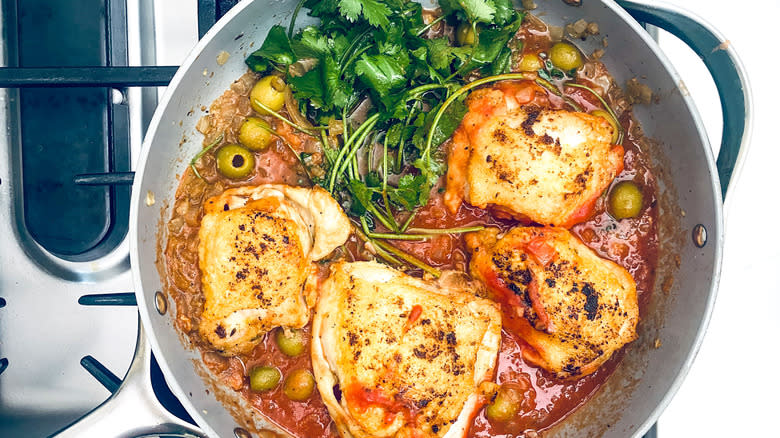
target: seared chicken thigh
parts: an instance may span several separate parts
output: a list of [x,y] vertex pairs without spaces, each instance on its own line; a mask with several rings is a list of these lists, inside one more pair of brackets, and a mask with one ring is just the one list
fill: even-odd
[[613,129],[606,119],[583,113],[564,110],[545,109],[532,105],[526,105],[533,97],[534,85],[522,84],[501,84],[473,92],[468,101],[469,111],[454,135],[450,153],[445,200],[449,209],[455,213],[463,200],[480,208],[490,207],[518,218],[526,218],[541,224],[567,227],[587,219],[596,200],[623,168],[623,147],[611,144]]
[[203,338],[225,354],[236,354],[249,352],[266,332],[277,326],[299,328],[307,324],[316,299],[316,272],[312,262],[323,258],[347,239],[350,232],[350,224],[337,202],[322,188],[297,188],[281,185],[261,185],[263,186],[232,188],[207,201],[199,233],[199,260],[205,301],[199,329]]
[[497,300],[505,305],[506,325],[520,335],[532,348],[522,350],[526,359],[564,378],[586,375],[598,369],[615,351],[636,338],[636,327],[639,317],[635,282],[626,270],[613,262],[600,258],[566,229],[558,228],[517,227],[499,237],[497,229],[490,229],[467,236],[467,243],[472,250],[471,271],[473,276],[482,280]]
[[501,316],[497,304],[460,290],[455,286],[438,285],[417,279],[375,262],[333,264],[330,276],[323,284],[313,323],[312,357],[314,373],[320,393],[342,437],[461,437],[465,435],[475,413],[486,400],[480,389],[481,383],[491,380],[501,338]]

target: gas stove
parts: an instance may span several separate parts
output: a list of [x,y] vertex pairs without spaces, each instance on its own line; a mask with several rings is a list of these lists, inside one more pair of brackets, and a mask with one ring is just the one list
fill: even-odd
[[[157,2],[150,0],[93,0],[89,1],[1,0],[0,5],[0,66],[13,68],[0,71],[0,102],[0,125],[7,127],[0,139],[0,250],[0,436],[49,436],[75,421],[103,402],[117,388],[133,359],[139,327],[131,279],[127,238],[131,175],[148,122],[155,108],[160,86],[165,86],[192,45],[237,1]],[[153,359],[139,345],[140,364],[168,409],[189,421],[189,417],[169,392]]]
[[[131,278],[127,240],[129,192],[142,139],[161,92],[192,45],[238,0],[157,1],[151,0],[0,0],[0,68],[0,90],[0,125],[7,127],[0,139],[0,333],[0,436],[49,436],[72,424],[103,403],[120,385],[125,374],[141,374],[142,385],[126,391],[129,405],[154,396],[172,414],[163,420],[182,425],[192,421],[168,390],[140,331]],[[704,114],[708,130],[718,131],[717,110],[711,118]],[[130,410],[112,414],[134,421]],[[80,436],[72,429],[61,436]],[[714,87],[705,98],[711,101]],[[655,436],[655,428],[647,436]]]

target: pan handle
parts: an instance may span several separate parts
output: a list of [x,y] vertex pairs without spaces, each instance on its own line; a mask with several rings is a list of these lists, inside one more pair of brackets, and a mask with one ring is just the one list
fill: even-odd
[[702,59],[714,81],[719,94],[723,116],[723,131],[720,151],[716,164],[720,181],[722,195],[725,199],[726,192],[733,175],[740,169],[748,148],[751,131],[752,106],[750,89],[746,73],[740,60],[728,41],[716,30],[699,17],[670,5],[648,5],[625,0],[617,0],[617,3],[638,21],[654,25],[671,33],[682,40]]
[[202,431],[168,412],[159,402],[154,393],[151,383],[151,349],[146,339],[142,324],[139,318],[139,331],[135,354],[129,369],[121,385],[105,402],[83,417],[52,436],[52,438],[96,438],[113,437],[122,438],[156,436],[167,436],[197,438],[207,438]]

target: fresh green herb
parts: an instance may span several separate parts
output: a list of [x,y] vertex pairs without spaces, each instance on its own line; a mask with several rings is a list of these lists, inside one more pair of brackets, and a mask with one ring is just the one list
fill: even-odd
[[[360,221],[363,235],[373,246],[377,255],[392,264],[406,263],[438,276],[440,272],[381,240],[417,240],[430,238],[438,232],[407,232],[418,207],[425,205],[447,168],[438,147],[451,136],[466,113],[465,92],[486,81],[482,79],[467,84],[467,78],[496,74],[502,79],[510,68],[512,51],[508,45],[520,26],[523,16],[514,9],[510,0],[441,0],[442,15],[426,25],[420,3],[401,0],[301,0],[288,27],[273,26],[259,49],[247,58],[246,63],[255,72],[263,73],[272,70],[284,72],[293,96],[301,104],[299,109],[316,127],[300,126],[277,112],[268,113],[297,130],[320,140],[324,156],[323,164],[324,176],[312,180],[329,190],[349,214]],[[452,24],[466,21],[478,33],[474,46],[454,46],[448,38],[425,39],[426,32],[438,23]],[[295,20],[302,7],[321,24],[294,31]],[[306,156],[295,154],[307,172]],[[341,128],[335,135],[332,128],[337,121]],[[448,232],[468,232],[469,227]],[[396,219],[399,215],[405,218],[402,225]],[[390,232],[375,230],[379,225]]]
[[292,50],[290,40],[283,27],[279,25],[275,25],[270,30],[261,48],[250,55],[245,62],[255,72],[263,73],[274,64],[283,65],[287,66],[298,60]]
[[195,165],[200,158],[215,147],[221,143],[225,135],[221,133],[212,143],[208,145],[192,158],[189,164],[191,168],[194,173],[198,178],[203,179],[199,173]]
[[[588,91],[592,94],[598,99],[609,114],[615,121],[619,120],[616,114],[612,108],[607,103],[596,91],[589,87],[584,85],[572,82],[568,82],[563,85],[567,86],[584,89]],[[618,136],[616,144],[622,144],[624,133],[621,125],[617,122],[618,130]]]

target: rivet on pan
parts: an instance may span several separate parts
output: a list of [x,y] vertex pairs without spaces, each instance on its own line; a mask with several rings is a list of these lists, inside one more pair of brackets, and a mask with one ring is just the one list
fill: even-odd
[[158,291],[155,294],[155,305],[156,309],[160,315],[166,314],[168,305],[167,300],[165,296],[162,292]]
[[701,224],[697,224],[693,229],[692,234],[693,241],[696,246],[701,248],[705,246],[707,242],[707,232],[705,227]]
[[236,427],[234,430],[234,434],[236,438],[251,438],[252,436],[248,431],[240,427]]

